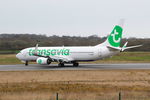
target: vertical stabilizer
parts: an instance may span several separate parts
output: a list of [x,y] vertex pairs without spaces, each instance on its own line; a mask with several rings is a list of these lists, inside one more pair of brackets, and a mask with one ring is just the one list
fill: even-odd
[[119,24],[115,26],[111,33],[110,34],[107,38],[107,39],[103,44],[103,45],[111,47],[117,47],[115,48],[120,47],[120,45],[122,37],[123,27],[122,29],[123,24],[123,20],[121,20]]
[[109,43],[109,46],[116,47],[120,47],[120,43],[122,38],[122,31],[123,31],[122,27],[121,27],[118,25],[116,25],[109,36],[108,37],[106,41]]

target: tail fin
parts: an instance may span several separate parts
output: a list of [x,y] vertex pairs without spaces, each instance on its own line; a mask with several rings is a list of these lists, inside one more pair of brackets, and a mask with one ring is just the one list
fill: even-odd
[[134,46],[126,47],[128,42],[125,43],[123,47],[120,47],[122,36],[123,29],[122,26],[123,28],[124,19],[122,19],[118,25],[116,25],[110,34],[107,38],[107,40],[103,43],[96,46],[101,46],[102,45],[107,47],[112,50],[123,51],[127,49],[134,48],[142,46],[143,45],[138,45]]
[[120,45],[122,37],[123,27],[122,29],[123,25],[123,20],[121,20],[119,24],[115,26],[111,33],[110,34],[107,38],[107,39],[103,44],[103,45],[116,48],[120,47]]
[[123,30],[121,26],[117,25],[116,25],[109,36],[108,37],[106,41],[107,42],[110,44],[108,46],[116,47],[120,47],[120,43],[122,38],[122,32]]

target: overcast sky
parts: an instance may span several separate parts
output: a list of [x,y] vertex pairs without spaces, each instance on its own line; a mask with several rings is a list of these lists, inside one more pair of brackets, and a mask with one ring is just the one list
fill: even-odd
[[0,0],[0,33],[21,33],[40,34],[53,35],[57,35],[86,36],[93,35],[95,34],[99,36],[107,36],[111,31],[115,24],[117,24],[120,19],[123,18],[125,19],[124,32],[123,37],[149,37],[150,39],[150,0]]

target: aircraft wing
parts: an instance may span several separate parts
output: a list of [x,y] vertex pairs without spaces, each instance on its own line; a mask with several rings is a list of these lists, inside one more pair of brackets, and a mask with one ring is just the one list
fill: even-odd
[[50,56],[50,57],[53,61],[60,62],[70,62],[74,60],[70,57],[66,56],[60,56],[54,55],[56,56]]
[[52,56],[46,56],[35,54],[33,55],[35,56],[42,57],[50,59],[51,61],[58,62],[70,62],[74,60],[70,57],[66,56],[56,56],[58,55]]

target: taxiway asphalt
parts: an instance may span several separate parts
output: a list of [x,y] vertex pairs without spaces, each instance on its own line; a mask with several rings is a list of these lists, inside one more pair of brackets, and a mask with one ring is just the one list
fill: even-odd
[[80,64],[79,67],[74,67],[70,64],[67,65],[67,63],[65,67],[58,67],[58,65],[57,64],[45,65],[29,64],[31,65],[26,66],[22,64],[12,65],[0,65],[0,71],[26,71],[41,70],[104,70],[108,69],[106,70],[113,69],[150,69],[150,63],[131,63],[127,64]]

